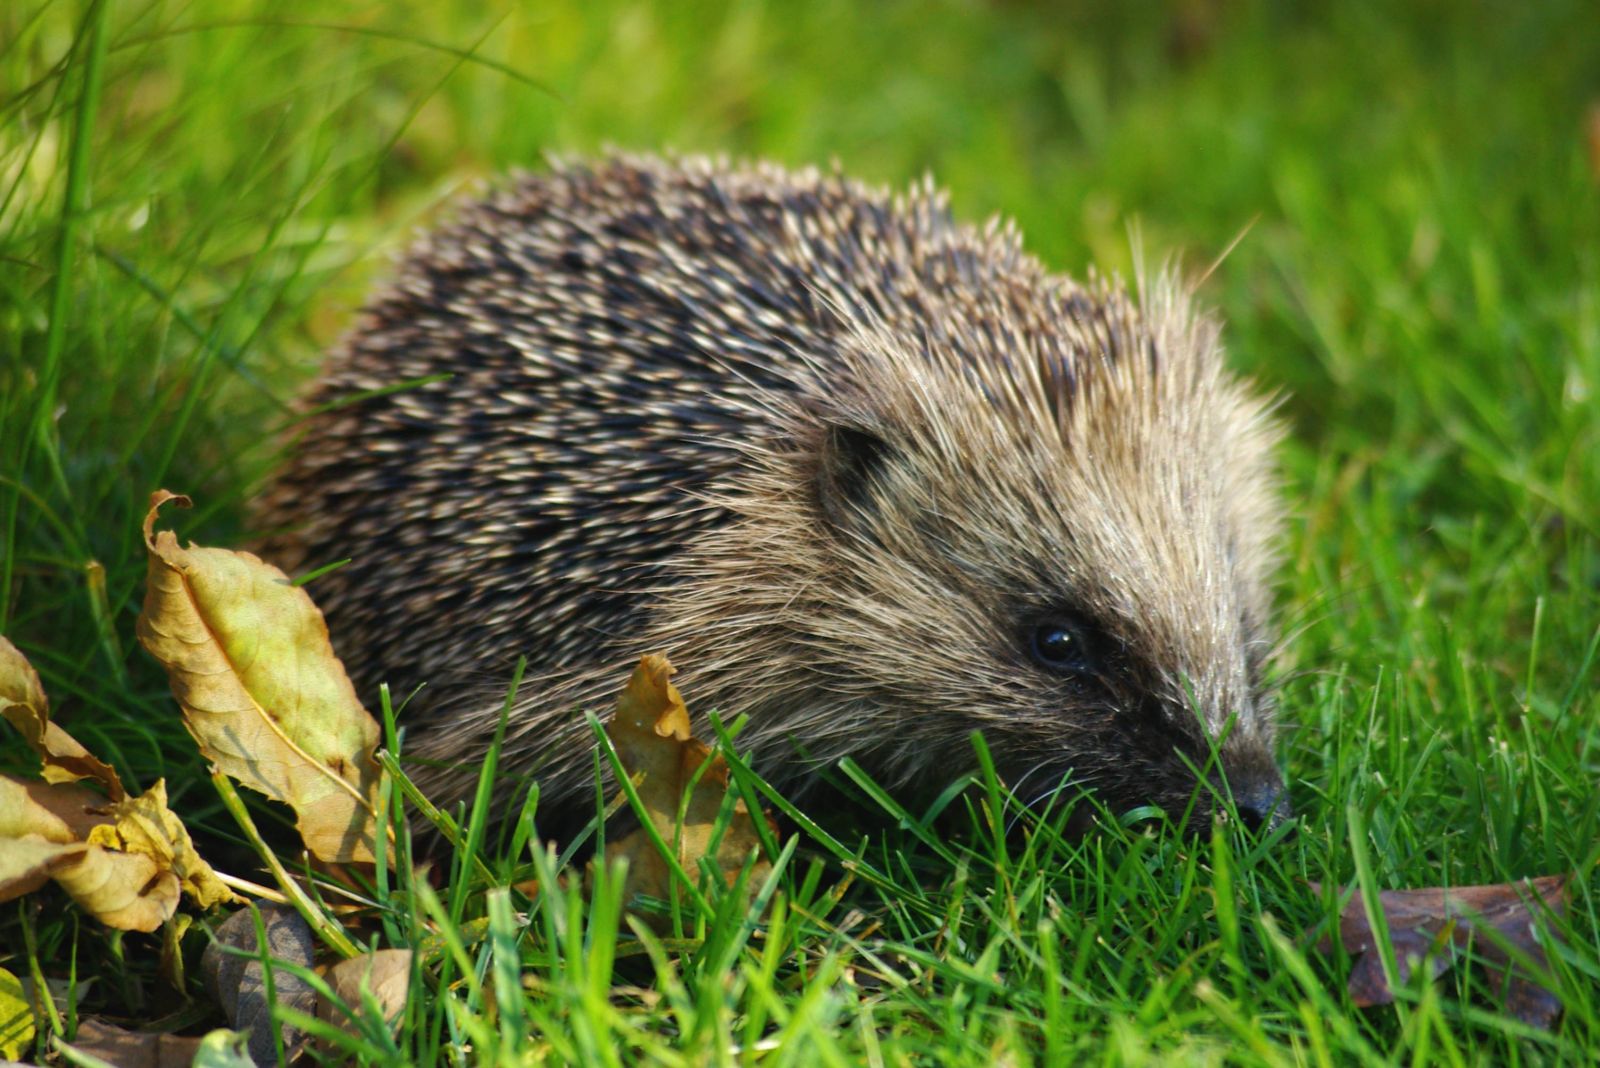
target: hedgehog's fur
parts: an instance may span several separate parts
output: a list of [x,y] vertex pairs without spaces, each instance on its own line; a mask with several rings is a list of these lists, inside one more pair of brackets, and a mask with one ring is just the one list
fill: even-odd
[[[446,764],[418,774],[442,800],[466,795],[496,724],[512,660],[525,654],[530,669],[506,736],[503,760],[541,779],[541,813],[592,807],[591,737],[577,707],[606,711],[641,651],[668,651],[692,708],[750,716],[741,738],[767,776],[793,791],[815,776],[812,763],[851,755],[890,789],[931,792],[974,763],[970,732],[981,727],[1002,771],[1024,796],[1042,792],[1069,771],[1116,809],[1151,803],[1182,813],[1212,740],[1236,794],[1270,807],[1279,790],[1260,666],[1269,649],[1267,579],[1280,520],[1270,454],[1278,431],[1263,402],[1224,370],[1215,329],[1170,276],[1131,296],[1118,285],[1046,274],[1007,225],[960,226],[928,183],[897,199],[834,174],[687,159],[612,157],[591,165],[561,164],[472,206],[414,249],[329,365],[293,458],[268,496],[262,522],[281,529],[268,554],[291,569],[353,559],[310,585],[360,689],[426,687],[409,708],[410,752]],[[1030,627],[1061,614],[1094,629],[1099,671],[1087,676],[1047,672],[1029,654]]]

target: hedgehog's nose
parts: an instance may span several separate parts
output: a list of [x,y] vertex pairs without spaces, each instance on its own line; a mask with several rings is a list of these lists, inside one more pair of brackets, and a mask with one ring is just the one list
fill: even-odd
[[1276,827],[1291,817],[1290,803],[1281,780],[1275,774],[1272,778],[1233,785],[1234,808],[1243,824],[1253,832],[1258,832]]

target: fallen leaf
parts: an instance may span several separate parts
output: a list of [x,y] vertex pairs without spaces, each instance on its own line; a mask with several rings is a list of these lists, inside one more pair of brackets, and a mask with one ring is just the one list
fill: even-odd
[[202,1039],[165,1033],[131,1031],[95,1017],[85,1017],[80,1022],[72,1043],[60,1043],[77,1052],[92,1056],[121,1068],[188,1068],[200,1047]]
[[33,1009],[20,980],[8,971],[0,968],[0,1058],[15,1060],[22,1056],[22,1052],[32,1044],[36,1031]]
[[380,736],[378,725],[362,706],[329,641],[325,620],[305,591],[292,585],[282,571],[248,553],[195,546],[181,548],[172,532],[153,530],[160,506],[170,500],[188,507],[188,500],[163,490],[153,494],[144,527],[149,563],[146,600],[137,624],[140,641],[166,668],[188,728],[209,760],[235,780],[293,807],[302,839],[318,860],[372,863],[378,766],[373,758]]
[[112,823],[95,828],[88,837],[91,842],[149,856],[178,876],[184,892],[203,909],[244,900],[229,889],[196,851],[186,828],[168,806],[164,780],[158,780],[148,791],[136,798],[127,799],[111,806]]
[[0,902],[30,893],[54,878],[76,902],[102,923],[124,930],[154,931],[176,911],[180,890],[179,878],[150,856],[117,850],[89,840],[112,821],[107,800],[79,786],[23,782],[8,776],[0,776]]
[[[637,782],[637,791],[650,823],[674,852],[681,868],[692,877],[711,848],[717,817],[728,789],[729,772],[725,762],[692,736],[689,715],[681,694],[669,679],[674,670],[664,655],[644,655],[624,690],[605,729],[627,774]],[[670,898],[672,869],[643,827],[621,839],[606,843],[607,863],[624,856],[628,862],[626,896],[643,894],[660,899]],[[761,843],[752,817],[742,800],[738,800],[713,858],[717,868],[730,883]],[[769,862],[758,860],[749,885],[753,890],[770,870]],[[683,794],[704,764],[705,768],[684,809],[681,825],[678,817]]]
[[[278,1026],[272,1019],[254,919],[248,907],[234,912],[213,931],[214,940],[202,953],[201,970],[207,987],[233,1028],[249,1031],[248,1052],[257,1064],[277,1064],[274,1034],[281,1030],[282,1043],[290,1058],[306,1037],[303,1032],[287,1025]],[[283,961],[311,968],[315,945],[310,929],[300,915],[291,908],[263,905],[258,908],[266,935],[268,956],[275,961]],[[310,1015],[317,1002],[311,984],[288,970],[274,967],[272,976],[274,1002]]]
[[85,841],[94,828],[111,821],[107,812],[108,800],[90,789],[75,785],[26,781],[7,775],[0,775],[0,840],[34,836],[59,845]]
[[[1433,979],[1447,970],[1470,942],[1493,983],[1506,985],[1508,1011],[1520,1021],[1549,1030],[1562,1009],[1556,994],[1539,985],[1498,942],[1480,933],[1492,929],[1538,967],[1546,968],[1548,959],[1533,922],[1536,900],[1557,917],[1564,916],[1567,900],[1567,876],[1557,875],[1511,883],[1464,887],[1382,891],[1378,899],[1395,957],[1396,979],[1404,985],[1417,963],[1430,959]],[[1354,1003],[1361,1007],[1390,1004],[1395,996],[1385,976],[1377,939],[1358,893],[1340,912],[1339,941],[1355,959],[1347,986]],[[1318,949],[1331,952],[1331,939],[1324,938]],[[1320,884],[1310,884],[1320,894]]]
[[[400,1015],[408,999],[413,953],[410,949],[383,949],[341,961],[328,968],[325,977],[338,1002],[319,996],[317,1000],[317,1016],[353,1035],[360,1033],[351,1014],[361,1014],[365,1005],[364,990],[375,1000],[384,1022],[393,1034],[397,1032]],[[324,1049],[325,1054],[332,1055],[333,1049]]]
[[[153,931],[174,914],[181,890],[205,908],[238,899],[198,855],[182,822],[169,810],[163,781],[139,797],[129,798],[116,772],[49,719],[47,700],[36,672],[14,645],[0,637],[0,715],[18,729],[43,762],[41,783],[0,776],[0,902],[32,892],[54,878],[80,906],[108,925],[127,930]],[[105,796],[75,784],[89,779],[106,791]]]
[[47,701],[37,674],[23,655],[4,637],[0,635],[0,715],[14,726],[43,761],[43,778],[49,783],[68,783],[88,778],[100,783],[114,801],[124,796],[123,788],[113,768],[93,756],[64,730],[49,721]]

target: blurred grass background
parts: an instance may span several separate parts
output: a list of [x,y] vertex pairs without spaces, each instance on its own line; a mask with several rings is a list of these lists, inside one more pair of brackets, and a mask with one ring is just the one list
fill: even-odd
[[[137,525],[156,486],[192,492],[200,506],[183,527],[218,544],[240,535],[244,503],[269,468],[293,398],[394,251],[453,196],[506,169],[609,144],[829,162],[874,182],[902,184],[928,170],[950,189],[959,214],[1015,216],[1034,251],[1068,273],[1176,254],[1198,275],[1234,243],[1201,292],[1224,315],[1233,363],[1285,394],[1287,491],[1296,518],[1283,580],[1290,658],[1283,699],[1295,799],[1330,878],[1348,878],[1347,815],[1355,811],[1387,885],[1481,882],[1576,868],[1587,878],[1577,910],[1592,940],[1574,967],[1596,979],[1594,865],[1600,830],[1600,736],[1592,668],[1600,591],[1600,20],[1588,0],[1513,5],[1425,0],[1284,4],[1220,0],[1122,4],[819,2],[292,3],[240,0],[13,1],[0,10],[0,628],[39,666],[63,722],[144,785],[164,774],[202,822],[215,810],[156,673],[131,641],[144,573]],[[27,764],[7,738],[6,764]]]

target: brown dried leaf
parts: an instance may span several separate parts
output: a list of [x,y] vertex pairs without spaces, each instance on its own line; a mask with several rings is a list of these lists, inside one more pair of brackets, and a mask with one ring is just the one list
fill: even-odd
[[203,1039],[164,1033],[131,1031],[95,1017],[85,1017],[80,1022],[74,1039],[69,1045],[72,1050],[92,1056],[121,1068],[187,1068],[193,1061]]
[[[1506,983],[1508,1011],[1520,1021],[1550,1030],[1562,1007],[1556,995],[1535,982],[1499,943],[1480,934],[1492,929],[1541,969],[1547,966],[1546,950],[1538,941],[1533,920],[1536,900],[1557,917],[1565,915],[1568,876],[1558,875],[1504,884],[1380,892],[1379,901],[1396,960],[1397,981],[1407,983],[1415,964],[1431,959],[1432,979],[1445,972],[1470,941],[1494,984]],[[1347,985],[1353,1001],[1362,1007],[1392,1003],[1395,994],[1385,978],[1377,939],[1358,894],[1340,912],[1339,941],[1355,959]],[[1318,949],[1331,951],[1331,941],[1325,937]]]
[[49,783],[68,783],[88,778],[100,783],[114,800],[124,797],[123,788],[113,768],[93,756],[64,730],[49,721],[47,701],[37,674],[23,655],[4,637],[0,635],[0,714],[22,734],[27,743],[43,760],[43,778]]
[[113,821],[106,799],[82,787],[23,781],[0,775],[0,902],[30,893],[54,878],[76,902],[103,923],[123,930],[153,931],[177,910],[179,879],[150,857],[108,849],[90,839]]
[[[152,931],[175,911],[178,886],[204,907],[236,899],[194,849],[186,829],[168,807],[163,782],[139,797],[129,799],[116,773],[48,719],[47,699],[32,667],[15,647],[0,637],[0,714],[19,729],[43,762],[43,782],[29,783],[7,777],[0,778],[0,901],[31,892],[54,877],[76,901],[103,922],[124,929]],[[100,784],[109,798],[73,784],[85,778]]]
[[360,1013],[365,1002],[362,993],[363,987],[375,998],[386,1024],[395,1032],[408,997],[413,951],[406,949],[384,949],[341,961],[331,966],[324,975],[329,985],[344,1007],[318,995],[317,1016],[336,1025],[353,1035],[359,1033],[348,1012]]
[[294,808],[301,837],[314,855],[328,862],[372,862],[378,768],[373,758],[381,733],[362,705],[331,646],[323,617],[304,590],[294,587],[280,570],[247,553],[194,546],[182,549],[171,531],[154,531],[158,509],[166,501],[189,502],[164,490],[153,494],[144,526],[149,562],[146,600],[138,622],[139,641],[166,667],[189,729],[207,757],[232,778]]
[[[692,876],[711,847],[716,818],[728,789],[729,770],[720,756],[712,757],[708,747],[692,737],[687,707],[670,677],[674,670],[663,654],[644,655],[624,690],[606,730],[626,771],[637,783],[638,794],[652,825],[674,851],[681,868]],[[642,827],[622,839],[608,842],[605,859],[628,858],[627,895],[643,894],[662,899],[670,897],[671,868]],[[717,847],[714,864],[731,883],[760,841],[752,816],[741,799],[735,802],[734,814]],[[708,765],[691,795],[680,827],[677,817],[683,792],[709,758]],[[757,886],[771,867],[764,858],[758,861],[749,885]]]
[[90,842],[149,856],[178,876],[184,891],[202,908],[244,900],[229,889],[196,851],[185,826],[168,807],[164,781],[159,779],[151,789],[139,797],[125,800],[112,806],[113,824],[96,828],[90,834]]
[[70,784],[54,784],[23,780],[0,774],[0,841],[33,835],[51,843],[69,844],[87,840],[94,827],[110,822],[107,799],[86,788]]
[[80,905],[105,924],[123,929],[152,931],[174,913],[180,888],[188,891],[204,906],[235,898],[195,852],[184,827],[167,808],[162,782],[143,796],[114,803],[78,785],[26,782],[0,775],[0,901],[32,892],[52,878],[59,882]]
[[152,932],[175,913],[180,891],[177,876],[163,871],[148,857],[109,850],[86,843],[54,843],[36,835],[0,841],[0,899],[9,899],[39,888],[48,878],[57,881],[79,905],[102,922],[118,929]]

